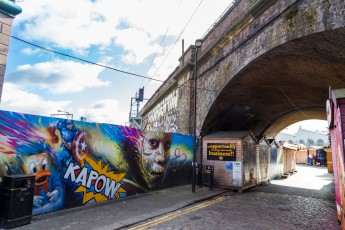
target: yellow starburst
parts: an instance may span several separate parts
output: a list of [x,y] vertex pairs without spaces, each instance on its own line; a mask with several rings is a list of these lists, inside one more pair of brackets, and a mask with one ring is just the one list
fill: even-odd
[[[108,171],[108,164],[107,164],[103,167],[102,168],[102,163],[100,159],[98,162],[93,161],[90,157],[86,156],[85,161],[91,166],[93,170],[98,171],[99,175],[103,175],[111,179],[117,183],[115,184],[120,183],[120,182],[124,177],[126,173],[119,173],[117,174],[112,171]],[[84,195],[83,196],[83,204],[87,203],[88,202],[93,199],[97,202],[105,201],[110,199],[105,195],[101,193],[94,193],[94,191],[88,192],[87,193],[87,188],[83,186],[79,186],[75,191],[76,193],[80,193],[81,191]],[[125,193],[126,191],[120,186],[113,197],[118,198],[120,197],[120,193]]]

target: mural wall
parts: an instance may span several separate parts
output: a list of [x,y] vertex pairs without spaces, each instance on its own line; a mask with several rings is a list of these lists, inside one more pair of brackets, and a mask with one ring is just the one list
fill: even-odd
[[178,93],[178,89],[174,89],[171,93],[156,105],[148,115],[146,119],[142,121],[142,126],[144,130],[148,130],[164,132],[176,132],[177,130],[177,107]]
[[336,199],[336,203],[338,219],[341,223],[341,229],[345,229],[345,188],[344,165],[344,133],[344,125],[345,103],[345,98],[343,98],[344,93],[345,89],[340,89],[336,90],[331,90],[331,98],[327,102],[327,117],[329,128],[331,140],[332,153],[333,169],[335,189]]
[[33,214],[40,214],[83,205],[127,196],[155,189],[186,184],[190,183],[192,170],[191,165],[193,146],[193,137],[174,133],[152,132],[146,132],[128,127],[107,124],[93,123],[46,117],[4,111],[0,111],[0,176],[19,174],[32,174],[36,175],[33,209]]

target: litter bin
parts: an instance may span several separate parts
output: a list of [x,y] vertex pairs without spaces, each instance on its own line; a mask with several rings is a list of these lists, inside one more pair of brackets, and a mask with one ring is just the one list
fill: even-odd
[[195,171],[196,177],[195,175],[196,180],[196,184],[200,187],[202,187],[203,184],[202,179],[202,164],[200,164],[196,166],[195,170],[197,171]]
[[33,175],[19,174],[21,175],[12,175],[4,176],[2,181],[0,199],[1,206],[0,207],[0,227],[7,229],[31,223],[33,200],[34,192],[35,176]]
[[202,175],[203,184],[208,186],[212,191],[214,184],[214,166],[210,165],[204,165],[203,170],[203,177]]

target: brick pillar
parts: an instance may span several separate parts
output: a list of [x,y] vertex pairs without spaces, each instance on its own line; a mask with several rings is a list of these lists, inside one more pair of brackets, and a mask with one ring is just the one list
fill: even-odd
[[0,101],[1,103],[3,85],[4,81],[4,77],[6,68],[7,58],[9,46],[11,32],[12,28],[12,24],[14,17],[20,13],[21,13],[21,9],[20,7],[16,5],[14,1],[6,0],[1,0],[0,3]]

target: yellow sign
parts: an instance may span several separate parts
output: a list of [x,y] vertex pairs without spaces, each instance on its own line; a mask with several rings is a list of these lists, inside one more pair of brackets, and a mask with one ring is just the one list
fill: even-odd
[[207,143],[207,159],[210,160],[219,160],[232,161],[236,161],[236,144],[220,143]]

